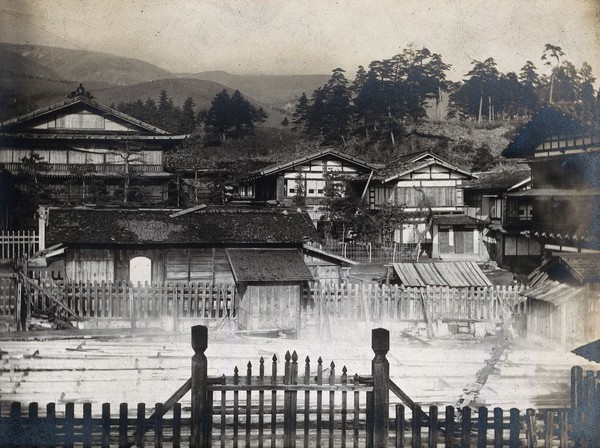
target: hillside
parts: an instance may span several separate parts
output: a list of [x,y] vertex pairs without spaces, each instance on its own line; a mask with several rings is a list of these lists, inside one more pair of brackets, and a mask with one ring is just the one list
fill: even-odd
[[209,71],[192,74],[180,74],[176,76],[204,80],[215,82],[238,90],[260,102],[282,108],[291,102],[295,104],[297,98],[304,92],[309,96],[317,88],[325,84],[331,76],[318,74],[314,75],[289,75],[285,76],[265,75],[235,75],[222,71]]
[[[133,84],[172,76],[169,72],[154,65],[138,60],[100,52],[41,46],[0,43],[0,53],[3,57],[2,67],[12,67],[13,71],[18,74],[62,81],[91,82],[98,82],[119,85]],[[22,71],[13,70],[20,67]],[[26,65],[22,62],[26,60]]]

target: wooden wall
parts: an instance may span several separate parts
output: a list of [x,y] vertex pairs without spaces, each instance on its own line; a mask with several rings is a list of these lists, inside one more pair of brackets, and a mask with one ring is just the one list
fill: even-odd
[[65,273],[67,278],[74,281],[91,282],[95,281],[102,282],[112,282],[116,280],[115,275],[115,255],[113,251],[109,249],[78,249],[67,251],[65,269]]
[[165,278],[166,281],[206,281],[220,283],[230,283],[234,281],[232,272],[224,248],[193,248],[187,249],[179,248],[177,249],[168,249],[166,253]]
[[196,282],[233,283],[234,279],[224,248],[208,248],[193,248],[137,249],[133,248],[123,249],[73,249],[67,251],[66,264],[66,279],[73,281],[103,281],[107,282],[120,281],[129,281],[129,263],[132,258],[142,256],[150,258],[152,262],[152,283],[169,282]]
[[545,344],[558,345],[574,348],[579,345],[596,340],[600,337],[600,328],[597,324],[600,318],[600,291],[591,289],[583,292],[557,307],[550,303],[534,299],[528,299],[527,328],[527,337]]

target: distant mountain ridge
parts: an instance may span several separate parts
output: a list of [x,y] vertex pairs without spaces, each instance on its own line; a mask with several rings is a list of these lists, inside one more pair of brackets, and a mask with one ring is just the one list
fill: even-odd
[[[26,69],[32,70],[36,65],[43,67],[47,72],[43,73],[22,73],[33,76],[35,75],[55,80],[85,82],[101,82],[118,85],[127,85],[164,78],[173,77],[171,73],[154,65],[135,59],[116,56],[111,54],[84,50],[77,50],[54,47],[0,43],[0,50],[5,58],[1,65],[15,65],[13,60],[30,61]],[[49,76],[47,70],[54,75]]]
[[[160,82],[165,85],[184,86],[176,83],[175,79],[187,79],[193,81],[205,81],[219,84],[232,90],[238,90],[264,107],[288,108],[303,91],[309,94],[328,80],[329,75],[235,75],[222,71],[212,71],[189,74],[175,74],[149,63],[138,60],[100,52],[53,47],[0,43],[0,82],[4,87],[25,94],[41,104],[46,104],[49,98],[56,98],[69,93],[72,84],[76,87],[80,81],[92,92],[119,86],[133,86],[145,83],[145,87],[151,87],[150,82]],[[206,102],[202,93],[197,99],[191,92],[213,92],[214,84],[201,85],[197,82],[185,84],[193,90],[188,94],[168,91],[169,95],[175,97],[181,95],[193,97],[197,105],[204,108]],[[142,95],[142,100],[156,95],[143,92],[139,86],[132,90]],[[113,97],[112,93],[102,92],[103,96]],[[120,89],[130,101],[131,95]],[[115,102],[126,100],[122,98]]]
[[309,96],[317,88],[325,84],[329,80],[330,75],[321,74],[309,75],[235,75],[222,71],[207,71],[203,72],[190,74],[178,74],[177,76],[181,77],[199,79],[216,82],[238,90],[264,103],[280,107],[284,107],[286,103],[293,102],[304,92]]

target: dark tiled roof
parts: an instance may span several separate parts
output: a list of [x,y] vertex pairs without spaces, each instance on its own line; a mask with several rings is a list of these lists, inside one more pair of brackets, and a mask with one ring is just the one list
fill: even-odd
[[591,131],[590,127],[584,124],[576,118],[557,107],[550,106],[546,106],[521,129],[516,136],[502,152],[503,156],[509,158],[520,158],[533,157],[536,147],[543,142],[549,137],[555,135],[578,135]]
[[527,179],[531,176],[531,172],[530,168],[517,168],[513,169],[507,169],[477,173],[479,179],[464,181],[464,188],[471,190],[486,190],[505,191],[509,188]]
[[236,282],[246,282],[267,281],[271,282],[302,281],[308,281],[313,280],[311,273],[304,262],[301,254],[297,250],[255,249],[228,249],[227,253],[234,275]]
[[46,234],[47,246],[60,243],[93,245],[104,244],[275,244],[298,244],[311,240],[317,240],[318,236],[309,216],[294,210],[278,208],[209,207],[205,209],[185,214],[174,218],[168,217],[176,210],[92,209],[79,208],[71,209],[51,209]]
[[565,265],[575,274],[578,279],[584,283],[600,283],[600,254],[596,253],[562,253],[557,254]]
[[439,225],[473,225],[486,224],[482,221],[477,219],[470,216],[458,214],[454,215],[448,214],[450,215],[435,215],[433,218],[433,222]]

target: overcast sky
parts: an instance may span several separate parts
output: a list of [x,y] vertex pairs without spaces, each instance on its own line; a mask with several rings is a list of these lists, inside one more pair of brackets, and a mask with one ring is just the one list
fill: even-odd
[[367,66],[372,60],[390,58],[410,44],[440,53],[445,61],[453,66],[449,78],[459,80],[469,69],[471,61],[494,57],[501,72],[518,71],[528,59],[542,69],[540,57],[547,42],[562,47],[566,58],[579,67],[585,60],[593,66],[595,76],[600,78],[600,0],[337,0],[0,0],[0,41],[102,51],[143,60],[174,72],[197,72],[209,70],[222,70],[238,74],[296,74],[329,73],[333,68],[342,67],[352,79],[358,65]]

